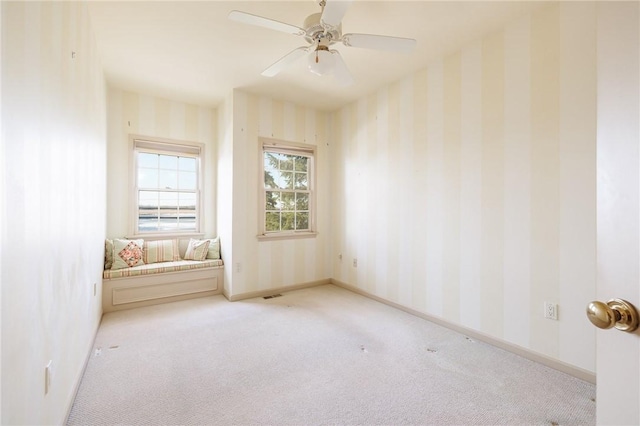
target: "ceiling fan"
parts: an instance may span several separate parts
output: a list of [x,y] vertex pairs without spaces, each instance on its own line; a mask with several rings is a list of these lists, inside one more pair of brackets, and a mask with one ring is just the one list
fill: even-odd
[[228,18],[238,22],[254,25],[303,37],[309,45],[299,47],[290,52],[263,71],[261,75],[269,77],[274,76],[303,56],[308,55],[308,67],[311,72],[318,75],[333,74],[340,85],[347,86],[354,82],[353,77],[338,51],[329,47],[339,42],[348,47],[367,48],[387,51],[409,53],[415,48],[416,40],[406,38],[367,34],[342,34],[342,27],[341,22],[352,0],[316,0],[321,8],[321,12],[309,15],[305,20],[302,27],[285,23],[268,18],[234,10],[229,13]]

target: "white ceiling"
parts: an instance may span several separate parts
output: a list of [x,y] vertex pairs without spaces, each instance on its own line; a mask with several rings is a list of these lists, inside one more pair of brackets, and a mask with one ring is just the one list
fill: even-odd
[[355,78],[355,83],[347,88],[338,86],[331,76],[318,77],[307,71],[304,59],[299,60],[284,72],[272,78],[260,76],[262,71],[294,48],[305,45],[305,40],[301,37],[231,21],[226,16],[234,9],[301,26],[306,16],[321,11],[315,0],[289,1],[100,1],[88,2],[92,23],[108,81],[111,86],[183,102],[216,107],[235,88],[324,110],[332,110],[373,92],[378,88],[412,73],[444,54],[455,51],[486,34],[499,29],[507,22],[522,16],[542,2],[536,1],[353,1],[342,22],[344,33],[368,33],[413,38],[417,40],[417,49],[409,55],[335,45]]

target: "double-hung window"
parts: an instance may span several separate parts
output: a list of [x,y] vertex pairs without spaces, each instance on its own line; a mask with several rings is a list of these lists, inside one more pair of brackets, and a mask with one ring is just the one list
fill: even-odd
[[262,207],[260,221],[261,237],[284,237],[315,235],[315,146],[291,143],[262,138],[261,181]]
[[199,233],[201,218],[200,198],[202,182],[202,172],[201,159],[203,147],[198,144],[148,138],[134,138],[135,189],[133,197],[135,205],[134,234],[158,234]]

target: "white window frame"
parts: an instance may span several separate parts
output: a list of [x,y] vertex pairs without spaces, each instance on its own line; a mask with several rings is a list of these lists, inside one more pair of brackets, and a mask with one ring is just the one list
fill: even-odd
[[[316,196],[316,173],[317,155],[316,146],[307,144],[292,142],[260,137],[259,140],[259,192],[258,225],[259,232],[257,236],[259,240],[306,238],[315,237],[317,234],[316,219],[317,215]],[[278,231],[266,231],[266,194],[268,190],[265,186],[264,174],[265,176],[264,160],[265,152],[273,152],[291,155],[301,155],[309,157],[309,162],[307,166],[308,180],[308,188],[305,192],[309,193],[309,229],[301,231],[292,230]]]
[[[131,208],[130,237],[158,238],[185,237],[200,237],[204,235],[202,232],[204,215],[202,197],[204,193],[204,170],[205,146],[201,143],[153,137],[137,135],[130,135],[131,186],[130,203]],[[163,231],[156,230],[147,232],[140,231],[138,221],[139,217],[138,194],[140,189],[138,183],[138,152],[146,152],[176,156],[192,157],[197,159],[197,164],[196,214],[195,230],[183,230],[175,229]]]

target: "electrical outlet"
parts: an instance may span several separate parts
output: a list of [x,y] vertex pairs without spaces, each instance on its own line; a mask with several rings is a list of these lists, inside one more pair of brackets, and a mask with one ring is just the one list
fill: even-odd
[[353,261],[353,267],[356,267],[356,269],[358,265],[358,261],[357,258],[354,258]]
[[554,303],[550,302],[545,302],[544,305],[544,317],[548,319],[557,320],[558,320],[558,305]]
[[49,360],[49,361],[45,367],[44,388],[45,396],[49,391],[51,387],[52,377],[52,360]]
[[236,272],[239,273],[241,272],[241,264],[242,263],[238,262],[236,264]]

